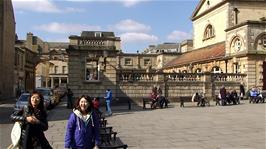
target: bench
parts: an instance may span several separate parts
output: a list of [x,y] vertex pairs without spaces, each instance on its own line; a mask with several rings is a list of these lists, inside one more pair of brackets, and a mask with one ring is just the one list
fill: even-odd
[[[143,105],[143,109],[146,109],[146,104],[149,104],[151,107],[152,101],[149,97],[145,97],[143,98],[142,99]],[[167,98],[162,96],[165,100],[166,103],[164,103],[165,107],[168,107],[169,102],[170,103],[168,99]],[[156,104],[156,108],[157,106],[160,107],[160,105],[158,102],[154,104]]]
[[100,134],[101,144],[98,146],[102,149],[116,149],[121,148],[126,149],[128,146],[121,141],[117,136],[116,138],[117,132],[112,131],[112,127],[101,127],[100,130]]
[[112,140],[109,142],[101,142],[101,144],[99,146],[100,149],[127,149],[128,145],[123,143],[120,139],[121,138],[116,138],[116,140]]
[[112,140],[116,140],[116,138],[117,132],[114,132],[112,129],[112,127],[100,127],[100,136],[101,142],[110,142]]
[[107,123],[107,120],[105,119],[100,119],[100,127],[106,127]]
[[152,100],[150,98],[146,97],[144,97],[143,99],[142,97],[143,103],[143,109],[146,109],[146,104],[150,104],[151,106]]
[[190,101],[191,101],[192,97],[193,96],[181,96],[179,97],[180,101],[180,107],[184,107],[184,103]]

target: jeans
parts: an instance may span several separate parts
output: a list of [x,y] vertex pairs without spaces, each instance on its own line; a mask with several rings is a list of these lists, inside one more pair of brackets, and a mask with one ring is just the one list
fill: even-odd
[[107,112],[110,116],[112,114],[111,107],[111,101],[108,101],[107,99],[106,104],[107,108]]

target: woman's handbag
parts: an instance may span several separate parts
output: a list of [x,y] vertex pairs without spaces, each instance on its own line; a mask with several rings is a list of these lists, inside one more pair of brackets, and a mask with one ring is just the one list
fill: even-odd
[[11,134],[11,138],[12,144],[14,147],[18,145],[19,143],[19,142],[21,135],[21,126],[20,122],[15,122],[15,123],[12,129]]

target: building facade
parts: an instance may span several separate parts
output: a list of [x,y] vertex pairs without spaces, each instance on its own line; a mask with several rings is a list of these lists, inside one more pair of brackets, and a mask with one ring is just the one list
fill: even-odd
[[68,82],[68,56],[66,52],[66,50],[68,47],[69,43],[59,42],[47,42],[48,46],[48,52],[45,52],[41,53],[40,58],[41,60],[39,64],[37,65],[36,70],[36,87],[46,87],[53,88],[61,86],[67,87],[66,86]]
[[[120,47],[120,38],[115,36],[113,32],[91,31],[83,31],[80,36],[74,35],[69,37],[70,41],[70,44],[67,50],[68,56],[68,77],[69,81],[68,86],[73,91],[75,96],[88,95],[95,97],[103,97],[106,89],[112,89],[114,97],[124,97],[141,96],[146,95],[150,88],[156,84],[152,83],[155,79],[153,74],[160,70],[163,66],[163,64],[168,62],[176,57],[180,53],[161,53],[143,54],[137,53],[133,54],[127,53],[122,53]],[[151,85],[143,84],[146,89],[136,88],[132,91],[131,83],[142,80],[149,81]]]
[[263,0],[240,0],[236,1],[232,0],[201,0],[193,13],[191,18],[193,23],[193,50],[189,52],[185,52],[179,57],[172,61],[164,68],[164,72],[189,72],[193,73],[202,72],[246,74],[247,75],[243,83],[249,88],[256,86],[264,90],[266,89],[266,77],[265,79],[266,71],[266,47],[265,43],[266,29],[266,21],[265,17],[266,11],[266,2]]
[[[84,31],[79,35],[73,35],[69,37],[69,43],[60,43],[44,42],[30,33],[27,36],[26,47],[39,54],[40,58],[36,65],[36,87],[53,87],[65,84],[73,90],[75,96],[87,95],[95,97],[103,97],[106,89],[112,89],[114,97],[119,97],[140,98],[148,95],[152,87],[156,86],[163,89],[163,94],[171,98],[175,98],[178,96],[190,96],[196,91],[205,92],[208,97],[214,97],[217,93],[222,85],[230,86],[233,89],[238,89],[241,82],[248,88],[256,85],[262,89],[266,89],[266,76],[265,49],[266,45],[265,16],[265,1],[261,0],[241,0],[237,1],[231,0],[201,0],[192,15],[193,31],[193,40],[186,40],[180,43],[168,43],[151,46],[143,53],[123,53],[120,47],[120,38],[115,36],[113,32],[93,31]],[[255,15],[245,15],[252,12]],[[23,53],[22,49],[17,53]]]
[[14,49],[15,41],[15,21],[12,3],[11,0],[1,0],[0,3],[0,73],[0,99],[10,98],[15,96],[14,89],[14,63],[15,47]]
[[[38,62],[40,61],[39,54],[37,51],[38,50],[30,49],[28,49],[33,47],[34,46],[29,46],[30,44],[28,39],[26,40],[20,40],[16,39],[15,46],[15,57],[14,74],[14,78],[15,82],[14,87],[15,95],[18,96],[23,92],[27,91],[32,92],[35,88],[35,68]],[[31,41],[31,44],[33,44],[33,40],[29,40]],[[32,33],[30,33],[30,36],[32,36]]]

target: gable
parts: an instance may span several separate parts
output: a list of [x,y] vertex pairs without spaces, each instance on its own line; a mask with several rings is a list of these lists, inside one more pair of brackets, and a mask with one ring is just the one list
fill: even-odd
[[193,20],[199,16],[211,10],[217,6],[221,4],[227,0],[201,0],[192,14],[191,19]]

